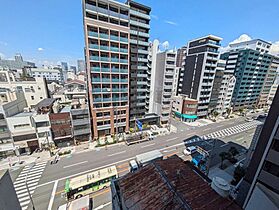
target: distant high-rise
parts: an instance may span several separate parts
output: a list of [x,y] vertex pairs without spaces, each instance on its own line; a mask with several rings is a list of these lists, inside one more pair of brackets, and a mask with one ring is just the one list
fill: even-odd
[[277,91],[266,120],[263,126],[256,145],[252,158],[248,167],[247,172],[238,190],[238,194],[237,199],[238,203],[242,205],[244,209],[248,210],[277,209],[279,208],[278,197],[279,199],[279,129],[279,91]]
[[182,64],[183,78],[180,82],[179,88],[179,92],[193,99],[198,99],[198,109],[197,113],[198,117],[206,117],[208,114],[208,108],[212,91],[213,83],[215,75],[217,64],[219,54],[220,42],[222,38],[212,35],[208,35],[188,42],[186,54]]
[[246,42],[243,42],[231,45],[231,51],[221,55],[221,59],[227,60],[226,65],[226,71],[233,71],[236,78],[236,84],[234,90],[232,101],[234,111],[247,108],[252,108],[256,106],[261,92],[268,69],[272,59],[272,56],[268,54],[271,44],[260,39],[257,39]]
[[15,56],[15,60],[10,60],[2,59],[0,56],[0,67],[7,68],[12,69],[10,70],[18,69],[22,69],[26,67],[36,67],[34,62],[24,61],[22,55],[20,54],[16,54]]
[[68,69],[68,63],[66,62],[61,62],[61,66],[63,71],[67,71]]
[[85,61],[83,60],[77,60],[77,68],[78,72],[84,72],[86,70],[85,67]]

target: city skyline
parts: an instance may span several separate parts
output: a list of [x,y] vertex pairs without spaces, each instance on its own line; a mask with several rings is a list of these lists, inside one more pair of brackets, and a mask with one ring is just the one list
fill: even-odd
[[[181,47],[194,38],[211,34],[223,37],[222,46],[225,50],[230,42],[248,40],[252,38],[258,38],[266,40],[276,44],[275,49],[278,54],[279,50],[278,32],[272,28],[278,18],[278,13],[276,13],[276,5],[278,2],[271,0],[266,4],[261,7],[256,7],[257,3],[252,5],[247,2],[233,1],[235,2],[226,3],[216,0],[215,4],[202,6],[197,2],[190,2],[186,3],[178,1],[170,6],[166,1],[159,4],[145,0],[139,2],[152,7],[151,18],[151,33],[150,41],[157,39],[161,40],[163,45],[177,48]],[[9,27],[9,22],[3,22],[3,27],[7,29],[0,34],[0,56],[6,59],[10,59],[17,53],[21,53],[25,59],[34,62],[38,65],[55,65],[60,61],[65,61],[75,65],[77,59],[84,59],[83,51],[84,45],[84,37],[79,35],[83,33],[82,14],[82,8],[81,1],[75,1],[70,4],[66,4],[65,1],[50,1],[41,3],[33,2],[19,2],[4,2],[3,5],[7,10],[0,14],[2,20],[8,19],[13,21],[15,27]],[[30,13],[22,15],[20,19],[12,16],[11,9],[18,14],[29,9]],[[232,15],[229,11],[233,11],[243,15],[239,16]],[[251,19],[251,12],[262,14],[258,17],[254,15]],[[266,5],[274,5],[274,7],[264,9]],[[210,15],[212,17],[207,21],[202,21]],[[39,12],[42,7],[45,9],[43,14]],[[213,6],[218,12],[212,13]],[[25,30],[30,27],[33,30]],[[62,13],[60,8],[64,8]],[[185,18],[181,18],[182,13]],[[125,2],[122,0],[118,2]],[[264,28],[268,30],[261,30]]]

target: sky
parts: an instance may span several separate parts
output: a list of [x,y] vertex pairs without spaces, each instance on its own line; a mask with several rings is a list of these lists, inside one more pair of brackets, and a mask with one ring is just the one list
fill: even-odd
[[[225,49],[231,41],[247,40],[254,38],[260,38],[275,44],[274,49],[279,51],[279,0],[197,0],[138,0],[139,3],[146,4],[152,8],[151,19],[150,41],[157,39],[162,43],[169,43],[170,48],[178,48],[186,44],[189,40],[210,34],[216,35],[223,38],[222,45]],[[10,59],[17,53],[21,53],[25,60],[33,61],[39,65],[45,64],[50,65],[54,65],[61,61],[65,61],[71,64],[76,64],[76,60],[84,58],[83,52],[84,42],[81,0],[0,0],[1,9],[0,16],[1,25],[0,34],[0,56],[4,58]],[[117,0],[123,3],[124,0]]]

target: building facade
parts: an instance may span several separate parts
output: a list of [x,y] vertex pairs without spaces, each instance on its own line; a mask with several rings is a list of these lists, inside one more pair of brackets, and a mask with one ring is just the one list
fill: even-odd
[[173,96],[172,107],[172,114],[175,118],[180,120],[184,122],[192,122],[196,120],[197,118],[197,113],[198,101],[194,99],[188,98],[187,96],[183,95]]
[[49,98],[49,95],[45,79],[43,78],[28,78],[20,80],[21,79],[16,79],[11,71],[7,70],[4,70],[0,71],[0,87],[5,88],[7,88],[13,91],[17,90],[23,92],[27,103],[27,106],[30,108],[34,107],[35,105],[45,98]]
[[233,71],[236,78],[236,82],[232,99],[233,109],[237,111],[238,110],[243,109],[252,108],[256,106],[268,71],[272,58],[272,56],[268,54],[268,50],[271,44],[261,40],[258,39],[247,42],[243,42],[231,45],[232,49],[228,52],[221,55],[221,58],[227,60],[226,65],[226,71]]
[[63,76],[61,70],[57,69],[45,68],[30,68],[30,73],[32,77],[39,77],[44,78],[49,82],[55,81],[56,82],[63,83]]
[[247,172],[241,184],[239,189],[239,193],[237,197],[237,201],[246,209],[251,210],[256,210],[265,208],[272,209],[278,209],[279,207],[278,203],[279,191],[279,161],[278,163],[279,152],[279,91],[277,91],[272,104],[268,115],[257,141],[256,147],[249,165],[248,164]]
[[35,67],[35,63],[27,61],[24,61],[22,56],[20,54],[16,54],[14,60],[9,60],[3,59],[2,60],[0,56],[0,67],[6,68],[14,70],[22,69],[26,67]]
[[85,65],[85,61],[83,60],[77,60],[77,70],[78,74],[80,72],[85,72],[86,68]]
[[149,42],[150,20],[150,16],[151,8],[133,1],[126,1],[129,6],[130,16],[129,20],[130,30],[130,38],[129,42],[130,46],[130,120],[131,128],[134,124],[135,119],[142,121],[144,121],[144,115],[148,112],[149,106],[149,99],[148,97],[150,93],[147,79],[148,75],[148,71],[150,67],[148,63],[148,50]]
[[269,101],[273,101],[272,100],[274,96],[274,93],[272,98],[270,95],[270,92],[273,91],[272,89],[278,74],[279,68],[279,57],[275,56],[273,56],[269,67],[267,73],[265,77],[264,83],[261,90],[259,98],[258,97],[257,107],[262,108],[267,106],[271,104]]
[[88,92],[90,111],[92,122],[93,137],[96,138],[108,135],[113,135],[117,132],[129,131],[129,59],[130,55],[129,44],[130,31],[129,26],[129,6],[124,4],[113,1],[95,1],[83,0],[83,6],[84,24],[86,61],[87,71]]
[[152,108],[151,112],[155,113],[160,116],[160,121],[162,126],[165,126],[169,124],[169,122],[171,114],[171,104],[173,84],[174,76],[176,65],[176,51],[170,50],[163,52],[158,52],[156,56],[156,64],[155,69],[150,70],[155,72],[155,77],[154,86],[154,90],[152,104]]
[[227,71],[225,70],[226,62],[227,61],[219,59],[217,65],[216,72],[214,80],[212,92],[209,105],[209,112],[217,111],[220,114],[224,114],[229,109],[231,109],[231,101],[235,85],[236,79],[234,76],[232,71]]
[[198,100],[198,109],[197,113],[198,117],[203,118],[208,115],[208,108],[211,96],[216,69],[219,55],[219,51],[221,38],[213,35],[209,35],[204,37],[193,40],[188,42],[186,54],[183,61],[182,66],[183,78],[179,87],[180,91],[179,92],[193,99]]

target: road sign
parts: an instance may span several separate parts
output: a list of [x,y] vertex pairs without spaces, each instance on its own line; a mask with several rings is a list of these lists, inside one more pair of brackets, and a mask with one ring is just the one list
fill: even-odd
[[136,118],[136,124],[140,131],[142,131],[142,123],[138,120]]

